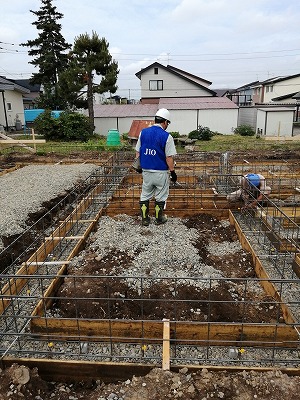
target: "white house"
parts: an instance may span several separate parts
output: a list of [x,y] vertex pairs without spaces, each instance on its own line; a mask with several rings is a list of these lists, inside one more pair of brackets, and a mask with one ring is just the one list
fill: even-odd
[[141,100],[140,104],[101,105],[97,104],[94,105],[95,125],[95,132],[103,135],[107,135],[109,130],[113,129],[117,129],[121,134],[128,133],[134,120],[153,120],[156,112],[160,108],[165,108],[169,109],[172,119],[168,131],[179,132],[180,135],[186,135],[193,130],[197,129],[199,125],[210,128],[212,131],[224,134],[231,134],[237,125],[238,113],[238,106],[226,97],[217,97],[215,92],[208,87],[213,83],[204,79],[169,65],[165,66],[156,62],[136,73],[136,75],[141,81]]
[[6,130],[20,128],[20,126],[24,125],[24,116],[23,95],[29,94],[31,91],[3,77],[0,77],[0,91],[1,95],[0,106],[0,125],[4,127]]
[[168,108],[171,114],[171,123],[168,128],[168,131],[179,132],[180,135],[186,135],[193,130],[197,129],[198,125],[209,127],[212,131],[224,134],[231,134],[237,125],[238,113],[238,108],[232,101],[225,97],[202,97],[198,98],[164,98],[160,99],[158,104],[110,105],[94,105],[94,116],[95,132],[102,135],[107,135],[109,130],[113,129],[117,129],[121,134],[129,132],[133,120],[153,120],[156,112],[160,108]]
[[170,65],[165,66],[156,62],[136,73],[136,76],[140,79],[141,91],[141,104],[152,103],[158,103],[161,98],[176,98],[199,97],[207,97],[216,96],[216,92],[210,89],[211,82]]

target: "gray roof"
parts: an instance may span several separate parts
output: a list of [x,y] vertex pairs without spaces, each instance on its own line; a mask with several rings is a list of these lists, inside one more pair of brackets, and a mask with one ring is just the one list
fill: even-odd
[[161,98],[159,104],[159,108],[163,107],[172,110],[195,110],[200,109],[198,110],[205,109],[236,109],[239,107],[227,97],[204,97],[192,98]]
[[229,99],[225,97],[199,97],[197,98],[164,98],[160,99],[159,104],[131,104],[109,105],[94,105],[94,114],[96,118],[124,118],[128,117],[141,118],[153,118],[156,112],[160,108],[166,108],[170,110],[176,110],[221,109],[238,109],[237,105]]
[[159,108],[157,104],[120,104],[118,105],[94,105],[94,113],[95,117],[101,118],[103,117],[107,118],[112,117],[137,117],[141,118],[142,117],[153,118],[156,112]]
[[0,89],[1,91],[6,90],[15,90],[24,94],[30,93],[30,90],[23,87],[10,80],[5,78],[5,77],[0,76]]

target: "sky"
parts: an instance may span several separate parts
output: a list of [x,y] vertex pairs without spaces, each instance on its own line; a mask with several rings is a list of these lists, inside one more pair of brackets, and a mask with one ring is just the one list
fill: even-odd
[[[75,38],[82,34],[96,32],[100,38],[105,38],[109,44],[109,52],[118,63],[119,70],[117,95],[138,100],[140,96],[140,80],[135,76],[137,72],[155,62],[176,67],[211,82],[210,89],[232,89],[257,80],[261,81],[278,76],[294,75],[300,73],[300,0],[150,0],[52,0],[56,10],[64,15],[58,22],[63,26],[61,32],[67,42],[73,45]],[[29,79],[32,73],[38,71],[28,62],[33,59],[27,55],[28,48],[18,44],[37,38],[39,32],[32,23],[38,19],[29,10],[38,11],[42,5],[41,0],[0,0],[1,19],[0,38],[0,75],[12,79]]]

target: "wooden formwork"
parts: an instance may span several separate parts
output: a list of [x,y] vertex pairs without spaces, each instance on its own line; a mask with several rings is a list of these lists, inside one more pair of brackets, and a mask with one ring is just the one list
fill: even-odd
[[[135,186],[141,184],[141,176],[137,175],[128,182],[124,181],[127,188],[118,189],[116,194],[110,200],[109,206],[99,211],[97,217],[91,221],[86,235],[72,239],[76,241],[74,249],[68,258],[61,264],[56,276],[43,294],[43,299],[38,302],[31,316],[31,331],[33,338],[40,338],[48,340],[69,341],[86,341],[126,343],[157,343],[161,344],[168,338],[169,345],[176,344],[184,344],[200,346],[251,346],[279,348],[284,347],[297,348],[299,343],[299,336],[297,331],[294,327],[295,322],[292,313],[282,300],[274,285],[269,281],[269,277],[248,241],[245,237],[229,208],[226,196],[214,193],[213,189],[198,189],[188,187],[195,185],[198,178],[194,175],[186,177],[181,187],[171,187],[167,207],[167,215],[177,217],[181,217],[204,213],[211,214],[220,219],[229,218],[231,224],[235,225],[241,243],[244,249],[251,252],[257,277],[262,279],[261,284],[267,294],[273,297],[280,304],[285,323],[264,324],[216,323],[206,323],[175,321],[171,321],[166,332],[166,324],[162,321],[95,320],[83,319],[60,319],[45,317],[45,311],[52,306],[57,291],[62,282],[68,261],[76,255],[81,248],[87,236],[103,213],[111,216],[122,213],[133,215],[139,215],[139,202],[140,188]],[[21,278],[14,278],[1,293],[8,296],[0,309],[1,313],[7,307],[10,301],[9,296],[18,294],[27,282]],[[38,270],[39,264],[45,263],[45,245],[28,262],[23,265],[20,275],[29,272],[33,274]],[[68,230],[63,231],[61,227],[46,240],[48,255]],[[43,367],[47,376],[47,369],[51,370],[51,377],[53,380],[53,373],[52,365],[59,369],[63,367],[53,360],[45,360]],[[115,377],[118,370],[121,375],[133,376],[131,370],[124,373],[124,366],[120,363],[116,363],[117,369],[113,369]],[[132,369],[141,368],[140,372],[149,371],[153,366],[130,364]],[[100,368],[115,367],[114,363],[104,364],[98,363]],[[295,256],[295,263],[300,269],[299,254]],[[91,365],[95,368],[96,363],[86,363],[88,371]],[[74,361],[74,367],[78,376],[78,363]],[[3,362],[10,363],[13,359],[7,359]],[[210,163],[211,167],[216,167],[215,163]],[[85,363],[80,360],[80,368]],[[292,191],[287,189],[286,196]],[[63,222],[67,228],[68,221]],[[40,360],[33,365],[44,362]],[[84,209],[83,203],[79,206]],[[76,216],[80,215],[77,209]]]
[[[170,343],[204,346],[242,346],[287,347],[296,348],[298,344],[298,334],[293,325],[295,321],[288,307],[282,300],[274,285],[270,281],[268,275],[256,254],[241,230],[232,213],[229,210],[229,220],[236,228],[242,247],[252,254],[255,270],[265,292],[276,300],[281,308],[285,323],[264,324],[216,323],[209,323],[170,321]],[[47,290],[41,301],[37,305],[32,315],[31,324],[31,331],[34,336],[47,338],[47,340],[68,340],[83,341],[141,343],[162,343],[163,337],[163,321],[110,320],[74,319],[58,319],[45,317],[44,311],[51,306],[51,302],[55,299],[55,294],[62,281],[58,278],[54,285]]]
[[[130,379],[134,376],[144,376],[149,373],[152,369],[157,367],[157,364],[130,363],[120,362],[103,362],[78,360],[62,360],[29,358],[20,358],[6,357],[0,364],[2,368],[7,368],[16,363],[26,366],[32,369],[37,368],[40,376],[46,381],[51,382],[69,382],[74,383],[74,381],[81,382],[90,382],[100,380],[101,382],[108,383],[124,381]],[[189,373],[195,373],[204,369],[211,371],[220,371],[235,372],[252,371],[263,372],[274,371],[273,367],[251,367],[235,365],[219,366],[210,366],[206,364],[193,365],[182,365],[170,366],[171,372],[178,372],[184,367],[188,368]],[[299,376],[300,372],[299,368],[285,368],[281,371],[290,376]]]

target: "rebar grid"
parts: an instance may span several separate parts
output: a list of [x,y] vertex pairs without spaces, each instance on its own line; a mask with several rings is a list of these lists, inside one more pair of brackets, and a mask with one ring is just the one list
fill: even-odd
[[[148,322],[161,324],[161,320],[149,320],[145,312],[151,302],[160,301],[171,309],[169,317],[174,324],[171,346],[171,363],[226,365],[230,363],[253,366],[298,366],[299,354],[298,348],[299,330],[299,298],[294,294],[299,292],[299,279],[292,266],[296,252],[299,252],[299,225],[275,203],[266,198],[267,205],[259,208],[257,212],[234,212],[235,217],[270,277],[266,279],[204,279],[200,277],[181,279],[174,277],[159,278],[165,285],[173,287],[168,296],[157,299],[146,298],[145,290],[154,283],[155,278],[141,277],[127,277],[140,295],[132,298],[128,298],[108,292],[106,297],[90,297],[89,301],[102,303],[103,314],[92,320],[96,324],[105,321],[111,328],[109,335],[100,335],[95,331],[92,338],[79,323],[86,319],[78,312],[82,297],[70,298],[75,310],[75,316],[65,318],[54,305],[66,300],[52,292],[45,297],[45,292],[57,278],[61,283],[66,279],[71,280],[75,288],[79,279],[86,279],[93,283],[101,279],[109,284],[110,280],[124,280],[126,277],[104,276],[75,276],[62,273],[57,277],[62,265],[68,265],[68,255],[72,246],[69,238],[81,236],[84,232],[87,224],[101,208],[110,204],[112,199],[125,194],[131,205],[136,204],[140,191],[140,177],[129,173],[132,154],[117,153],[114,159],[110,159],[108,164],[96,170],[89,178],[89,189],[102,185],[97,194],[86,191],[78,195],[72,204],[73,214],[67,214],[71,204],[66,202],[66,219],[59,225],[55,235],[62,238],[49,254],[46,248],[42,262],[38,256],[32,260],[17,278],[26,282],[17,293],[15,275],[21,266],[19,255],[1,277],[1,284],[9,286],[8,292],[1,295],[0,302],[9,301],[9,306],[5,305],[0,322],[2,335],[0,349],[2,356],[31,357],[63,359],[142,362],[160,364],[162,355],[162,338],[156,339],[144,334],[144,328]],[[204,152],[190,160],[183,156],[178,159],[178,174],[180,185],[180,194],[196,210],[200,203],[205,206],[206,194],[200,190],[214,190],[220,195],[230,193],[238,183],[240,176],[249,171],[249,167],[230,165],[228,158],[217,155],[210,157]],[[128,337],[116,334],[112,327],[116,321],[111,312],[116,302],[132,304],[140,310],[139,319],[141,333],[128,341]],[[267,165],[273,173],[272,184],[284,201],[288,189],[296,205],[299,178],[297,165],[284,162],[283,167]],[[187,321],[191,325],[205,326],[206,334],[202,339],[180,339],[180,324],[184,323],[177,307],[184,304],[194,316]],[[226,307],[239,305],[242,311],[240,321],[215,321],[210,314],[212,307],[221,304]],[[177,298],[178,287],[187,283],[203,284],[208,291],[207,297],[188,300]],[[221,283],[239,288],[231,300],[223,301],[212,300],[213,286]],[[247,323],[245,319],[249,311],[265,307],[276,312],[276,318],[270,322],[255,321]],[[279,297],[271,300],[253,300],[253,286],[262,292],[262,285],[265,281],[275,286]],[[238,325],[238,333],[224,339],[215,337],[214,328],[219,324],[229,327]],[[262,336],[257,343],[252,339],[248,341],[250,327],[259,330],[258,323],[271,332],[267,339]],[[57,327],[70,322],[75,323],[76,328],[64,336]],[[54,234],[57,224],[44,230],[43,236],[55,242]],[[92,201],[83,213],[75,204],[87,198]],[[284,321],[282,305],[289,309],[293,320]],[[32,330],[35,320],[43,323],[41,332]],[[206,306],[205,321],[200,320],[201,308],[198,303]],[[291,329],[278,339],[281,328]],[[43,313],[37,314],[35,310],[38,302]],[[170,193],[170,199],[177,197],[175,188],[174,193]],[[33,275],[30,267],[38,267]],[[50,325],[56,320],[56,330]]]

